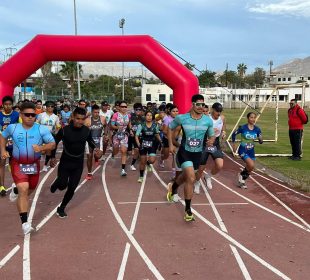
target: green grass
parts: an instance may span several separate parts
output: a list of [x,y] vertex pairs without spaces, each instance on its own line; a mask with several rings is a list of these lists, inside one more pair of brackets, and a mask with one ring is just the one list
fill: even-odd
[[[301,161],[293,161],[286,158],[288,157],[258,157],[257,161],[270,169],[274,170],[298,182],[295,186],[300,189],[306,191],[310,191],[310,124],[308,123],[304,128],[303,153],[303,157]],[[287,109],[279,109],[278,134],[278,142],[266,142],[262,145],[257,144],[255,150],[257,154],[270,154],[268,153],[277,154],[291,154],[291,148],[288,134]],[[264,139],[275,139],[275,109],[265,109],[265,110],[258,120],[257,125],[261,128]],[[227,133],[229,134],[233,128],[241,114],[243,110],[237,109],[225,109],[224,115],[225,114],[227,125]],[[247,111],[243,118],[241,119],[240,124],[244,124],[247,123],[246,117]]]

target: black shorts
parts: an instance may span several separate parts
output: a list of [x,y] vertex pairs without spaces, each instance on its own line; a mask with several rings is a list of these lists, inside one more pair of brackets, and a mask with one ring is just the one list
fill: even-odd
[[176,164],[178,168],[182,168],[183,169],[187,167],[193,166],[194,170],[198,170],[200,163],[202,152],[191,152],[187,151],[182,147],[180,147],[177,153],[176,158]]
[[163,148],[169,148],[169,144],[168,137],[167,139],[164,135],[162,141],[163,144]]
[[128,147],[127,151],[131,151],[132,149],[132,147],[136,149],[137,147],[138,149],[138,146],[135,139],[135,136],[130,136],[129,134],[128,139]]
[[213,159],[214,160],[218,158],[223,158],[223,152],[221,150],[220,144],[214,147],[216,147],[216,150],[212,152],[208,151],[207,148],[206,148],[202,154],[200,162],[200,165],[206,165],[208,159],[210,155]]

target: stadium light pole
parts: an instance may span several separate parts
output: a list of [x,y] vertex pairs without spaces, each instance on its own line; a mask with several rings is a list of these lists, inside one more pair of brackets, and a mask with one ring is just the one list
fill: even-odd
[[[78,90],[78,98],[80,101],[81,97],[80,80],[79,69],[79,64],[77,60],[76,64],[77,62],[76,68],[77,72],[77,76]],[[76,7],[76,1],[74,0],[74,17],[75,31],[75,35],[77,35],[77,24]]]
[[[124,62],[122,62],[122,100],[124,100]],[[122,30],[122,37],[124,34],[124,28],[125,20],[123,17],[119,22],[119,26]]]

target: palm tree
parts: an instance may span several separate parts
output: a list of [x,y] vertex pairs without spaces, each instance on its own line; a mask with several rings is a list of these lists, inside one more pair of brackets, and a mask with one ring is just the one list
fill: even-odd
[[243,78],[246,72],[247,68],[246,64],[242,63],[238,64],[237,68],[238,74],[241,78]]
[[[69,91],[72,98],[74,99],[74,86],[77,74],[76,72],[77,66],[77,62],[67,61],[65,61],[64,64],[61,64],[61,68],[62,68],[59,72],[64,76],[69,79],[70,90]],[[79,73],[80,75],[83,71],[82,70],[82,66],[83,65],[79,64]]]

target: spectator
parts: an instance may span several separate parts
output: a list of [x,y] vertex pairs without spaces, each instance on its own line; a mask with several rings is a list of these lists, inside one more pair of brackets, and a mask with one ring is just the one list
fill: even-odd
[[297,100],[296,99],[292,99],[289,104],[290,104],[290,108],[288,111],[288,116],[289,134],[290,142],[292,149],[292,156],[288,158],[294,160],[301,160],[301,156],[302,150],[301,143],[303,132],[303,124],[307,123],[308,118],[304,110],[297,104]]

